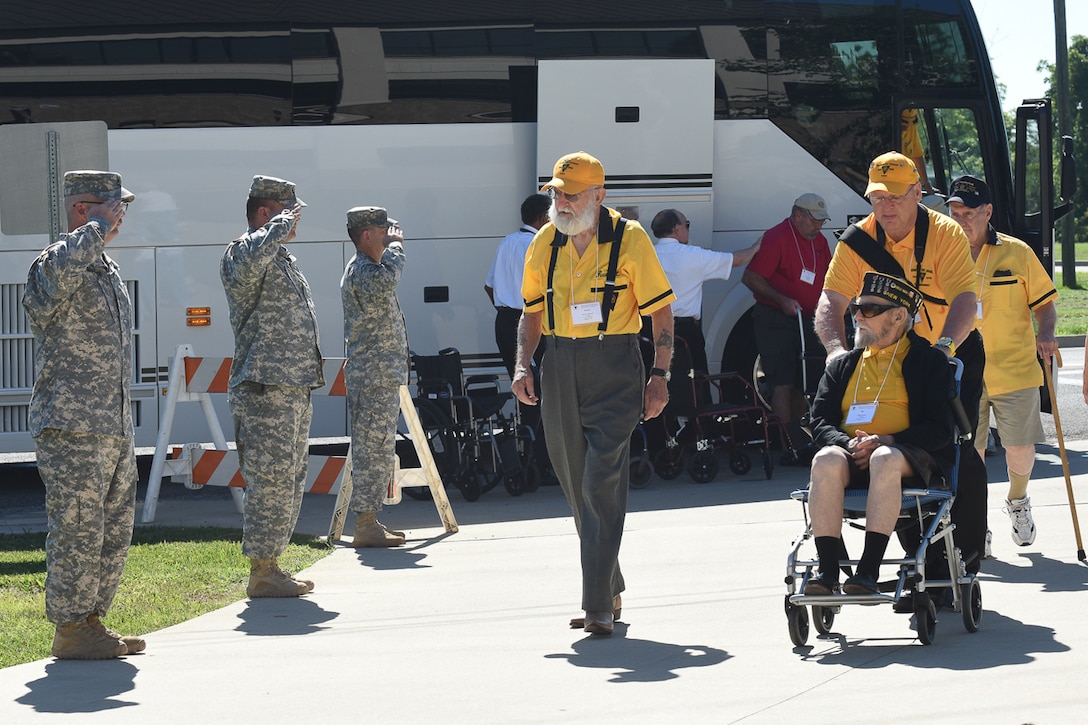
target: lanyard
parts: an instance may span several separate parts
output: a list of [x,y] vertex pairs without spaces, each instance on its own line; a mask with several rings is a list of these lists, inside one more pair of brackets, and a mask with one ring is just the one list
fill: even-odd
[[[896,345],[889,362],[889,364],[875,398],[870,402],[879,403],[879,398],[887,381],[895,361],[899,346],[903,339],[901,336]],[[854,405],[858,404],[857,397],[861,379],[863,375],[863,371],[859,369],[855,385],[854,400]],[[859,365],[864,365],[864,357],[859,361]]]
[[813,261],[812,269],[810,270],[805,264],[798,238],[797,240],[798,235],[791,220],[789,224],[793,237],[800,262],[803,270],[807,271],[814,271],[816,267],[816,251],[814,239],[810,239],[810,245]]

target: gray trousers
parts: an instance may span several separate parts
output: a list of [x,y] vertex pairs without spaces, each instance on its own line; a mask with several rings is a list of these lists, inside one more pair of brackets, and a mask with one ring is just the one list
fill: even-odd
[[283,553],[293,533],[301,508],[307,475],[309,431],[312,415],[311,390],[303,387],[268,385],[245,381],[229,390],[228,399],[234,422],[240,469],[246,485],[242,550],[244,556],[261,559],[276,557]]
[[126,561],[132,537],[136,489],[138,476],[132,438],[89,434],[46,429],[36,439],[37,465],[46,488],[46,507],[49,529],[46,541],[46,615],[53,624],[61,625],[79,621],[92,613],[105,617],[114,598]]
[[350,509],[357,514],[375,513],[380,511],[395,469],[395,446],[396,428],[400,410],[399,385],[348,390],[348,404],[351,422],[352,486]]
[[587,611],[611,611],[613,597],[625,589],[618,558],[628,500],[630,439],[642,413],[645,373],[636,335],[618,335],[575,340],[547,336],[545,353],[541,368],[541,412],[551,460],[572,511],[580,541],[583,586],[582,608]]

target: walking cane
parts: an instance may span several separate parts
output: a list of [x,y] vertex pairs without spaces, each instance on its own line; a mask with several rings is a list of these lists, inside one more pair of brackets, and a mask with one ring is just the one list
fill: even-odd
[[1079,561],[1086,561],[1086,556],[1081,537],[1071,481],[1067,457],[1061,425],[1053,379],[1052,365],[1061,368],[1061,359],[1060,352],[1056,351],[1052,363],[1043,365],[1047,387],[1049,392],[1063,470],[1067,493],[1078,550],[1077,554]]

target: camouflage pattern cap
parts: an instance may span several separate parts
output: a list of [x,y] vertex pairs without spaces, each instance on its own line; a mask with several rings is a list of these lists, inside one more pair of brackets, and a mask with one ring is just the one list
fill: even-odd
[[270,199],[281,203],[287,206],[292,206],[297,203],[306,206],[305,202],[296,196],[296,185],[292,182],[274,177],[262,175],[254,175],[249,194],[249,198]]
[[115,172],[92,170],[67,171],[64,175],[64,193],[65,197],[80,195],[93,195],[104,201],[120,200],[126,202],[132,202],[135,198],[135,194],[123,187],[121,182],[122,178],[120,174]]
[[373,226],[376,227],[387,227],[399,224],[396,220],[388,218],[387,209],[380,207],[361,206],[350,209],[347,213],[347,228],[350,229]]

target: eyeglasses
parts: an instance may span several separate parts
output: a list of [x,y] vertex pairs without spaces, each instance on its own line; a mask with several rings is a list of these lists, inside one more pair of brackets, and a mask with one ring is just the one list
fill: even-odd
[[[108,202],[97,200],[92,200],[86,201],[79,201],[74,203],[78,204],[93,205],[98,205],[103,204]],[[121,207],[122,213],[126,212],[129,206],[129,202],[122,202]]]
[[585,193],[596,187],[590,187],[578,193],[568,193],[554,187],[550,187],[546,192],[553,201],[561,197],[565,198],[568,202],[575,203],[581,199]]
[[806,210],[806,213],[813,222],[822,227],[827,223],[828,219],[823,219],[815,217],[811,211]]
[[884,305],[873,303],[850,303],[848,307],[849,312],[852,318],[860,311],[863,317],[867,319],[873,318],[899,306],[897,305]]
[[[686,220],[683,224],[683,225],[686,229],[690,229],[691,224],[690,220]],[[679,222],[678,225],[679,227]]]
[[898,206],[905,202],[912,190],[908,188],[908,191],[896,196],[889,195],[881,196],[876,196],[871,194],[869,198],[871,205],[875,207],[879,204],[885,204],[891,206]]

